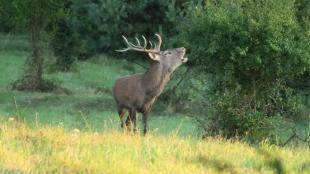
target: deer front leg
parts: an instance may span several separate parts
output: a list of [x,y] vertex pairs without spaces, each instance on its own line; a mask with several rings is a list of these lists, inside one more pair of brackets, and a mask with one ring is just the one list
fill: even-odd
[[143,125],[144,127],[143,132],[145,136],[147,132],[147,125],[148,127],[147,123],[148,115],[149,111],[147,111],[143,113],[143,119],[142,117],[143,121]]

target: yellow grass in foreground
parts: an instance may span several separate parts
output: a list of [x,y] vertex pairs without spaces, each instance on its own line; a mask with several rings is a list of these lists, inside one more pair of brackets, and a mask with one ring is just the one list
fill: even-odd
[[265,143],[258,148],[251,147],[245,143],[237,142],[231,142],[220,139],[197,140],[188,138],[186,139],[175,136],[155,136],[149,135],[145,137],[136,135],[130,135],[118,132],[110,133],[86,133],[73,130],[71,132],[65,131],[61,128],[53,127],[29,128],[23,124],[12,122],[8,123],[3,123],[0,127],[0,173],[91,173],[116,174],[131,173],[137,174],[140,173],[173,173],[177,174],[186,173],[186,174],[213,173],[310,173],[310,151],[307,149],[284,149],[274,146],[270,146]]

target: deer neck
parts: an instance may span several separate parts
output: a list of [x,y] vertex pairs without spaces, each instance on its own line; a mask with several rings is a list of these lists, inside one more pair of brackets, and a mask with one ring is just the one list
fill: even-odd
[[164,87],[170,79],[170,75],[172,74],[172,70],[167,65],[159,63],[155,63],[154,62],[148,70],[148,71],[143,74],[142,82],[142,86],[144,89],[146,93],[146,97],[147,95],[150,99],[156,97],[161,93],[164,88]]

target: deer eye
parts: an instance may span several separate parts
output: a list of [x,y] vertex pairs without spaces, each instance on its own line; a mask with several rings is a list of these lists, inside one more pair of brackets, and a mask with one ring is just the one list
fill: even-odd
[[171,53],[172,52],[167,52],[163,55],[170,55]]

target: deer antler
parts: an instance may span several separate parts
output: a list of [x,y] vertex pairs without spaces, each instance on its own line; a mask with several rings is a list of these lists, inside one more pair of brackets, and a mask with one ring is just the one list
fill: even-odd
[[124,49],[120,50],[116,50],[116,51],[121,52],[125,52],[131,50],[142,52],[150,53],[154,53],[156,54],[160,52],[160,48],[162,43],[162,40],[160,35],[156,33],[157,34],[155,34],[158,39],[158,43],[157,44],[153,44],[156,45],[153,47],[152,41],[149,41],[150,47],[151,48],[147,48],[148,45],[147,42],[146,38],[142,35],[143,40],[144,42],[143,47],[140,42],[140,41],[136,36],[135,39],[137,43],[138,44],[134,44],[128,41],[128,39],[124,36],[122,36],[124,40],[128,47]]
[[155,44],[155,49],[159,51],[160,51],[160,48],[162,43],[162,39],[160,35],[156,33],[155,35],[156,35],[158,39],[158,42],[159,43]]

